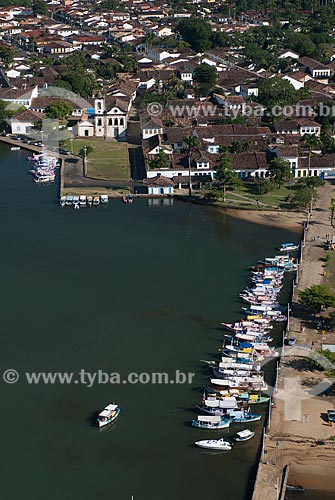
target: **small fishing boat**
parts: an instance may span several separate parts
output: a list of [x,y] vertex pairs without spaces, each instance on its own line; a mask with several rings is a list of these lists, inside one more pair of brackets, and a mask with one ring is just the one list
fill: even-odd
[[262,415],[257,414],[253,414],[248,411],[246,411],[242,409],[243,410],[233,410],[229,412],[228,413],[228,417],[232,419],[233,422],[240,423],[253,422],[261,420],[262,416]]
[[127,200],[128,203],[133,203],[133,196],[132,195],[128,195]]
[[91,205],[92,207],[93,197],[89,195],[88,197],[87,195],[86,201],[87,199],[87,203],[90,207]]
[[9,148],[12,150],[10,151],[16,151],[20,150],[20,147],[11,146],[13,147]]
[[79,198],[79,205],[82,206],[86,206],[86,197],[85,195],[81,195]]
[[205,415],[207,416],[198,416],[197,419],[192,420],[192,426],[204,429],[212,430],[219,429],[228,428],[231,422],[231,420],[226,418],[223,418],[219,416],[209,416]]
[[66,196],[61,196],[60,201],[60,206],[63,207],[65,206],[66,202]]
[[109,200],[107,195],[101,195],[100,200],[101,198],[101,203],[103,204],[107,204]]
[[243,442],[251,439],[255,434],[255,432],[248,429],[246,429],[244,430],[239,432],[238,431],[234,437],[234,440],[238,442]]
[[281,251],[293,251],[298,249],[299,247],[299,245],[295,245],[294,243],[282,243],[279,249]]
[[94,196],[93,199],[93,206],[98,206],[100,203],[100,197],[98,196]]
[[73,197],[74,196],[70,195],[66,197],[66,200],[65,205],[68,206],[72,206],[73,204]]
[[246,402],[248,405],[253,404],[261,404],[266,403],[271,399],[267,396],[263,396],[260,394],[251,394],[247,392],[244,393],[240,393],[239,396],[239,400],[242,402]]
[[127,196],[123,196],[122,199],[123,203],[127,204],[128,203],[128,199]]
[[99,414],[97,419],[99,428],[100,428],[111,423],[116,420],[119,415],[121,410],[120,409],[118,405],[114,403],[111,403],[106,406]]
[[195,442],[195,445],[201,448],[202,448],[221,451],[229,451],[232,449],[232,445],[227,441],[226,441],[222,438],[221,438],[217,440],[203,440]]

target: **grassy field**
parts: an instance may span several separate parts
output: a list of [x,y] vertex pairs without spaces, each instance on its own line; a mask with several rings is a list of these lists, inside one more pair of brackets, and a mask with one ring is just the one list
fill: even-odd
[[[130,173],[128,153],[128,147],[127,143],[112,142],[101,138],[77,138],[73,140],[72,147],[73,154],[78,154],[79,150],[87,146],[92,146],[95,150],[88,156],[87,169],[87,175],[89,177],[101,180],[130,180]],[[66,144],[66,148],[71,151],[71,145],[69,140]]]
[[[233,190],[226,190],[226,203],[230,206],[234,206],[237,208],[242,207],[246,208],[248,207],[253,208],[271,209],[275,209],[284,203],[286,198],[290,195],[290,189],[285,186],[281,186],[264,195],[258,195],[254,185],[250,184],[244,184]],[[291,194],[293,194],[292,190]]]

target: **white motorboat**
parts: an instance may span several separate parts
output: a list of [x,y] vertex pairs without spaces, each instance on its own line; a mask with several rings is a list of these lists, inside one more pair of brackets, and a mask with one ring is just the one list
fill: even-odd
[[66,196],[62,196],[60,199],[60,206],[63,207],[65,206],[66,202]]
[[108,203],[109,200],[107,195],[102,195],[100,196],[101,204],[105,204]]
[[121,410],[120,409],[117,403],[111,403],[106,406],[99,414],[97,419],[99,428],[100,428],[111,423],[116,420],[119,415]]
[[221,438],[217,440],[203,440],[195,442],[195,445],[201,448],[202,448],[221,451],[229,451],[232,449],[232,445],[227,441],[226,441],[222,438]]
[[255,434],[255,432],[248,429],[246,429],[244,430],[236,433],[236,434],[234,438],[235,441],[240,442],[246,441],[252,438]]

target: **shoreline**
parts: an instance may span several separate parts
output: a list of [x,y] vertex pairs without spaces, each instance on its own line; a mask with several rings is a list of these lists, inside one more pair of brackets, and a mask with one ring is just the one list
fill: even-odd
[[246,210],[229,208],[225,210],[227,214],[233,217],[253,223],[285,229],[298,233],[302,231],[307,216],[305,212],[271,211],[244,209]]
[[[311,223],[308,216],[303,238],[303,252],[300,261],[301,265],[296,278],[291,301],[292,311],[285,335],[296,337],[296,346],[283,349],[280,359],[280,367],[273,397],[273,405],[270,410],[270,416],[260,453],[252,500],[276,500],[285,498],[286,484],[305,488],[307,490],[335,492],[335,430],[324,420],[327,410],[335,406],[335,397],[317,394],[297,398],[294,394],[290,395],[289,387],[296,385],[303,387],[310,382],[315,387],[319,382],[322,387],[327,379],[323,371],[316,370],[308,364],[308,359],[312,350],[321,348],[324,340],[311,323],[306,324],[296,310],[297,292],[313,285],[324,284],[324,263],[326,254],[325,233],[335,233],[334,229],[330,224],[329,212],[330,200],[335,192],[331,182],[319,189],[319,196]],[[335,343],[335,333],[327,333],[327,343]],[[298,359],[307,363],[303,369],[299,369]],[[289,467],[288,478],[286,472]]]

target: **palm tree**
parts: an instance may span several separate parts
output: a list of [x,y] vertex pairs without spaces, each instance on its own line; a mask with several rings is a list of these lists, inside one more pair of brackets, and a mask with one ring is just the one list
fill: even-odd
[[158,154],[154,156],[156,158],[150,161],[149,162],[149,167],[157,169],[168,168],[170,163],[166,153],[165,153],[163,149],[160,149]]
[[187,151],[188,157],[189,182],[189,195],[190,197],[192,193],[191,176],[191,171],[192,151],[200,147],[200,141],[198,137],[192,135],[188,135],[188,136],[183,137],[182,142],[183,145]]
[[223,186],[223,201],[226,202],[226,186],[235,184],[239,182],[237,175],[232,169],[232,164],[230,154],[225,152],[220,155],[216,171],[216,179],[218,179]]

